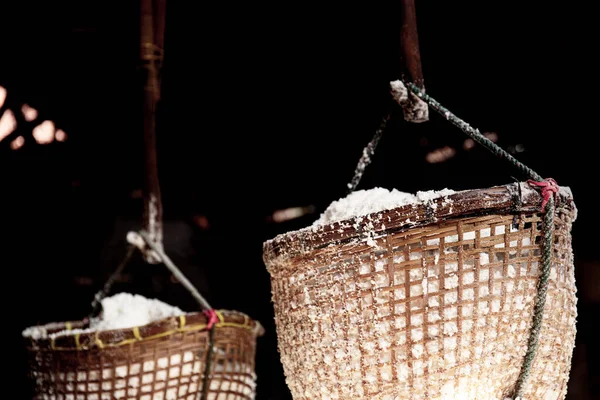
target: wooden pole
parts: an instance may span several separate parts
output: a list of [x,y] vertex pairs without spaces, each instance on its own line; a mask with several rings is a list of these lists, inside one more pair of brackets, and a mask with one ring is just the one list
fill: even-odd
[[[157,40],[156,34],[164,35],[164,6],[161,10],[159,5],[155,11],[153,0],[141,0],[140,41],[140,55],[146,75],[146,80],[144,88],[144,107],[143,130],[145,153],[145,173],[143,189],[144,197],[144,229],[148,234],[149,238],[157,247],[162,249],[163,228],[162,223],[162,205],[160,188],[158,176],[156,142],[156,108],[160,95],[159,71],[163,57],[163,50],[156,43],[164,43],[162,37]],[[161,262],[160,257],[148,248],[144,255],[147,262],[156,264]],[[156,15],[156,11],[162,11],[162,15]]]
[[415,0],[401,0],[402,6],[402,19],[400,37],[401,35],[401,64],[403,77],[405,82],[411,82],[421,89],[423,89],[423,78],[417,28],[415,4]]
[[[403,81],[413,83],[422,90],[425,91],[421,64],[421,60],[417,28],[415,0],[401,0],[401,29],[400,36],[401,58],[400,62],[401,66],[401,77]],[[412,122],[423,122],[428,120],[428,110],[427,105],[409,93],[409,98],[412,98],[411,105],[404,109],[405,115],[405,119]]]
[[154,30],[154,37],[155,49],[160,55],[160,59],[158,62],[157,68],[158,84],[157,101],[160,100],[161,69],[164,55],[165,41],[166,10],[166,0],[153,0]]

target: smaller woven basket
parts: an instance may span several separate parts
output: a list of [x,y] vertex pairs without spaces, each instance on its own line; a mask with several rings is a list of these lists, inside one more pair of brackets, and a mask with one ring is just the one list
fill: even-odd
[[[512,395],[523,363],[531,328],[541,264],[543,228],[539,211],[542,197],[525,182],[510,185],[460,192],[422,204],[405,206],[318,227],[311,227],[281,235],[265,243],[263,257],[271,278],[279,350],[288,385],[295,400],[502,400]],[[565,397],[575,336],[576,293],[570,228],[577,215],[569,188],[562,188],[557,198],[550,277],[538,349],[524,393],[526,400],[561,400]]]
[[[93,333],[85,333],[85,322],[56,323],[43,326],[49,338],[39,339],[25,339],[29,357],[30,373],[35,389],[35,399],[44,400],[200,400],[254,400],[256,383],[255,366],[256,339],[265,333],[260,323],[239,312],[229,311],[217,311],[219,322],[215,325],[213,337],[213,351],[210,358],[210,372],[206,383],[204,377],[210,340],[210,332],[207,328],[207,317],[202,313],[189,313],[183,316],[167,318],[144,326]],[[64,335],[52,339],[52,334],[66,329],[74,329],[73,335]],[[203,397],[199,397],[204,384],[208,388]]]

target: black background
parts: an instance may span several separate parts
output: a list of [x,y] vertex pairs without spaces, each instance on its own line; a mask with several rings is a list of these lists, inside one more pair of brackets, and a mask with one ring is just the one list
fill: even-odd
[[[331,201],[343,196],[363,147],[371,138],[389,103],[388,82],[399,77],[399,2],[383,1],[360,3],[287,2],[274,4],[172,1],[168,3],[162,95],[158,118],[159,167],[165,210],[166,249],[216,308],[239,309],[262,322],[268,333],[258,341],[257,370],[259,378],[258,399],[290,399],[277,352],[268,274],[261,259],[263,241],[278,234],[310,224]],[[24,327],[41,322],[80,318],[87,313],[92,296],[125,252],[124,233],[140,224],[141,201],[131,196],[142,182],[142,83],[138,59],[138,2],[58,2],[2,4],[0,14],[0,85],[9,90],[5,108],[17,109],[26,102],[67,132],[67,142],[41,146],[30,137],[31,127],[22,123],[12,137],[26,135],[25,147],[11,151],[8,138],[0,143],[0,221],[5,239],[1,247],[6,361],[11,366],[5,378],[23,388],[25,371],[19,336]],[[598,266],[595,205],[596,155],[594,36],[591,9],[576,2],[416,2],[424,76],[428,93],[483,132],[496,132],[504,149],[521,143],[526,151],[517,155],[526,165],[572,189],[580,214],[573,231],[580,300],[577,344],[568,399],[600,399],[600,376],[593,319],[598,310],[598,280],[593,280]],[[359,189],[381,186],[409,192],[441,188],[464,189],[486,187],[525,179],[513,167],[478,147],[468,152],[462,148],[466,136],[435,114],[427,124],[408,125],[397,109]],[[129,269],[135,278],[114,288],[154,296],[191,310],[195,305],[181,287],[171,282],[159,266],[146,266],[139,261]],[[278,225],[266,219],[279,208],[314,205],[316,213]],[[427,164],[425,154],[446,145],[456,149],[456,156],[443,163]],[[201,230],[193,221],[196,215],[206,215],[211,228]]]

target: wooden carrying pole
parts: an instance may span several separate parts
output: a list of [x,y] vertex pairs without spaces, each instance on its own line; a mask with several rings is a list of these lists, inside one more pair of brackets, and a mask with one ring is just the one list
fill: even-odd
[[424,89],[419,44],[416,19],[415,0],[401,0],[402,6],[401,41],[401,53],[403,81],[407,82],[411,82],[421,89]]
[[[158,248],[162,249],[163,228],[162,223],[162,205],[160,188],[158,176],[156,142],[156,109],[160,94],[160,83],[159,74],[163,58],[165,19],[165,0],[141,0],[140,41],[140,55],[146,76],[144,91],[144,108],[143,129],[145,153],[145,173],[143,189],[144,199],[144,229],[148,234],[149,238]],[[156,264],[160,262],[160,257],[147,247],[144,255],[147,262]]]
[[[421,60],[418,36],[415,4],[415,0],[401,0],[401,25],[400,40],[401,56],[400,60],[401,78],[404,82],[409,82],[413,83],[422,90],[425,90],[421,65]],[[411,122],[423,122],[428,121],[428,108],[426,104],[410,93],[408,98],[412,100],[403,106],[405,119]]]

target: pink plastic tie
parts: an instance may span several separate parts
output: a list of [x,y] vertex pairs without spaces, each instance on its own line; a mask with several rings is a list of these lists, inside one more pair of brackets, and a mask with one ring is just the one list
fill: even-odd
[[554,179],[548,178],[541,182],[533,180],[526,181],[531,185],[535,186],[541,189],[541,193],[543,200],[542,199],[541,210],[545,212],[545,207],[551,196],[555,195],[559,192],[559,187]]
[[204,313],[207,317],[208,318],[207,327],[208,330],[212,329],[215,324],[219,322],[219,319],[215,310],[213,309],[209,309],[211,310],[205,310],[203,311]]

